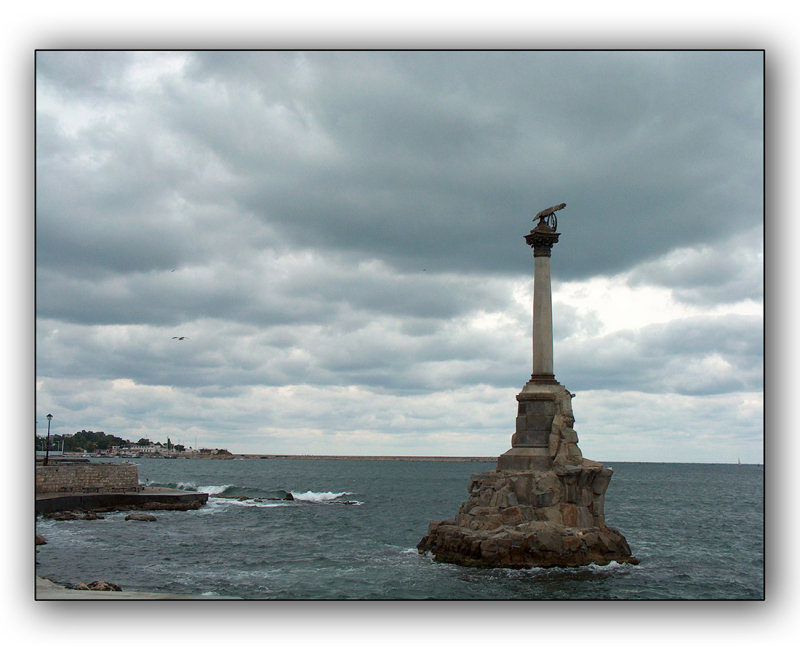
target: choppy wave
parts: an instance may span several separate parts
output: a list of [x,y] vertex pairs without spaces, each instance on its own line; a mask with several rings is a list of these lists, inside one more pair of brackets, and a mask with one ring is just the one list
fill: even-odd
[[233,487],[228,485],[202,485],[192,481],[178,482],[163,482],[147,480],[146,487],[169,488],[194,492],[202,492],[210,495],[224,493]]
[[209,500],[204,508],[204,512],[212,512],[223,511],[233,507],[266,508],[289,507],[305,503],[362,505],[364,502],[345,498],[354,494],[349,492],[317,491],[290,491],[293,499],[285,499],[286,491],[268,491],[266,495],[252,496],[241,494],[242,488],[227,486],[213,487],[209,486],[196,489],[202,492],[209,492]]
[[198,492],[205,493],[212,495],[224,493],[228,491],[231,487],[228,485],[209,485],[205,486],[199,486],[197,489]]
[[267,501],[257,498],[244,499],[224,497],[210,497],[206,505],[210,508],[223,508],[233,506],[257,507],[264,508],[285,507],[290,505],[291,501]]
[[[161,483],[148,481],[147,485],[153,487],[173,488],[186,491],[207,493],[211,497],[222,496],[231,501],[235,500],[242,504],[258,504],[262,506],[282,506],[287,499],[287,492],[291,494],[295,501],[317,503],[342,503],[359,505],[363,502],[345,498],[354,494],[350,492],[326,491],[316,491],[310,490],[302,491],[278,489],[268,489],[227,484],[205,485],[190,481]],[[282,504],[264,504],[263,500],[279,500]]]
[[351,495],[354,493],[346,492],[330,492],[332,491],[318,492],[309,490],[303,492],[291,490],[291,493],[295,500],[310,502],[332,502],[344,496]]

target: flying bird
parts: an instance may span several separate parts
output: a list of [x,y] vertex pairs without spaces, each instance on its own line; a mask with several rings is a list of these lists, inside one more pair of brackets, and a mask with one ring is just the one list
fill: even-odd
[[182,337],[175,336],[171,338],[174,340],[181,340],[179,341],[185,340],[189,340],[189,337],[181,336]]

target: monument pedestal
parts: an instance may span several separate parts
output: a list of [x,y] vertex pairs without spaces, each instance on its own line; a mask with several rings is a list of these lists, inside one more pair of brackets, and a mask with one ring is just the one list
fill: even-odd
[[499,457],[496,470],[473,475],[468,486],[469,498],[459,507],[455,519],[430,523],[428,533],[417,546],[420,553],[431,551],[436,561],[476,566],[525,568],[530,567],[579,566],[591,563],[604,564],[611,562],[637,563],[622,533],[605,525],[604,508],[605,492],[614,471],[597,462],[584,459],[578,446],[571,404],[572,395],[563,385],[529,382],[518,396],[517,430],[512,437],[512,448]]

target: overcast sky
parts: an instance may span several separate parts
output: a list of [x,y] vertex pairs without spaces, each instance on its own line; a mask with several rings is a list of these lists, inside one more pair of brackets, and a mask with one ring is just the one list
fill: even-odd
[[230,449],[236,453],[498,455],[510,447],[518,393],[531,374],[533,256],[523,237],[539,209],[566,201],[552,258],[555,377],[571,391],[583,456],[604,461],[762,462],[763,424],[763,58],[762,52],[42,52],[36,55],[36,416],[38,433],[45,433],[50,412],[55,434],[91,429],[122,436]]

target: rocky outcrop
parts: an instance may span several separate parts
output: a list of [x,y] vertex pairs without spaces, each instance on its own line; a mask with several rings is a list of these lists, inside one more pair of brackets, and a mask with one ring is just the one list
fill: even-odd
[[540,567],[585,565],[591,563],[606,564],[612,561],[623,563],[637,563],[624,537],[616,530],[605,525],[603,509],[605,492],[613,471],[597,463],[584,460],[586,465],[554,466],[550,471],[495,471],[473,475],[469,485],[470,498],[461,505],[454,520],[432,522],[426,535],[417,546],[421,553],[431,551],[437,561],[476,566],[505,567]]
[[428,533],[418,545],[419,552],[432,551],[436,561],[471,566],[519,568],[542,567],[574,567],[593,563],[603,565],[616,561],[622,563],[638,563],[622,535],[616,530],[605,526],[580,529],[561,525],[550,521],[530,522],[514,526],[501,526],[491,530],[474,530],[462,527],[452,521],[432,522]]
[[45,514],[44,517],[60,521],[69,520],[91,520],[104,519],[104,516],[98,514],[94,511],[72,510],[70,511],[62,511]]
[[156,517],[151,514],[139,513],[132,513],[125,516],[126,521],[130,520],[141,521],[157,521]]
[[417,545],[419,553],[431,552],[435,560],[473,566],[508,567],[532,567],[577,566],[591,563],[606,564],[612,561],[638,564],[621,532],[605,525],[604,498],[613,470],[595,461],[584,459],[578,445],[571,405],[572,396],[561,384],[537,384],[529,383],[518,396],[517,430],[512,437],[512,448],[499,457],[496,470],[473,475],[468,486],[469,497],[459,508],[455,519],[430,523],[428,533]]
[[122,591],[122,589],[119,585],[109,582],[100,580],[96,580],[87,584],[81,582],[74,585],[73,590],[108,591]]

